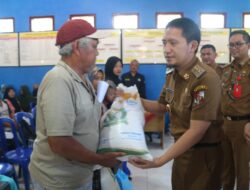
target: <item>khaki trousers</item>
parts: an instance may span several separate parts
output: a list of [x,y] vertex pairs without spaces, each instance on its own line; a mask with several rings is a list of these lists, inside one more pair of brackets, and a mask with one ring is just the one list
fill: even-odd
[[193,148],[189,150],[185,153],[174,160],[172,172],[172,190],[220,190],[221,186],[221,180],[220,180],[222,165],[222,150],[220,145],[213,147],[201,147]]
[[233,154],[232,145],[230,141],[227,136],[224,135],[222,142],[223,158],[223,163],[222,178],[222,184],[223,190],[234,190],[235,182],[235,174],[234,165]]
[[[230,142],[229,144],[232,151],[228,151],[226,156],[230,158],[227,159],[234,161],[230,164],[234,166],[234,171],[236,178],[236,184],[237,190],[249,190],[249,164],[250,158],[249,160],[250,154],[250,147],[247,143],[244,137],[244,128],[246,124],[249,121],[234,121],[224,120],[224,124],[223,127],[225,135],[229,141]],[[227,154],[231,152],[231,155]],[[234,182],[229,182],[232,183]]]

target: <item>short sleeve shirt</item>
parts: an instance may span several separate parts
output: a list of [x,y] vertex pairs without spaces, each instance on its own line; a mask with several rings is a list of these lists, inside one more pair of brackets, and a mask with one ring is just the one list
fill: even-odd
[[[190,128],[190,120],[194,120],[211,121],[211,125],[206,133],[210,135],[210,130],[213,130],[212,125],[216,125],[218,118],[220,103],[221,94],[220,81],[219,77],[212,68],[204,64],[201,64],[199,60],[195,58],[192,65],[190,69],[180,72],[174,71],[169,73],[166,78],[166,82],[162,90],[159,100],[160,103],[170,105],[170,116],[171,122],[170,127],[174,137],[178,138]],[[207,138],[205,134],[206,142],[215,142],[217,135],[208,137]]]
[[36,125],[37,129],[37,138],[35,141],[30,166],[31,175],[42,185],[47,189],[75,189],[84,185],[92,178],[92,166],[74,161],[68,160],[52,152],[48,143],[48,136],[71,136],[77,140],[82,145],[92,151],[96,151],[99,139],[99,122],[101,110],[101,104],[97,102],[93,88],[87,79],[85,84],[82,79],[66,64],[63,62],[59,62],[53,69],[46,74],[39,88],[38,96]]

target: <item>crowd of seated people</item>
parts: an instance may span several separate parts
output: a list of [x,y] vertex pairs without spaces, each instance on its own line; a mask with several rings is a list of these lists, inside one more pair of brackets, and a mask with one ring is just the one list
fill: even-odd
[[[33,85],[32,93],[26,84],[21,86],[17,92],[16,90],[13,86],[9,85],[1,84],[0,87],[0,118],[11,118],[14,122],[16,128],[21,127],[18,120],[16,120],[15,115],[15,113],[20,112],[31,112],[32,108],[36,105],[36,98],[38,89],[38,85],[37,84]],[[3,126],[7,145],[7,151],[14,150],[16,149],[16,145],[14,141],[14,138],[13,133],[11,127],[8,123],[3,123],[2,128]],[[35,131],[29,132],[32,130],[28,130],[31,126],[27,127],[27,124],[26,126],[26,130],[24,130],[22,135],[25,135],[25,138],[30,139],[28,136],[31,136],[31,140],[35,138]],[[6,150],[1,148],[3,147],[1,145],[0,152],[0,165],[8,164],[7,161],[4,156]],[[5,175],[1,169],[0,172],[0,176],[2,182],[2,176]],[[13,178],[15,176],[7,176],[9,177]],[[25,118],[23,118],[25,124]],[[0,142],[1,144],[1,140],[0,138]],[[34,119],[34,117],[31,118]],[[29,133],[26,132],[28,131]],[[22,129],[23,130],[23,126]]]
[[7,116],[13,119],[15,113],[23,111],[24,112],[31,112],[31,110],[36,104],[36,98],[38,89],[38,85],[37,84],[33,85],[32,93],[27,85],[24,85],[20,86],[20,88],[19,93],[16,93],[16,91],[14,87],[10,85],[8,86],[4,84],[3,83],[0,87],[0,117],[5,117]]

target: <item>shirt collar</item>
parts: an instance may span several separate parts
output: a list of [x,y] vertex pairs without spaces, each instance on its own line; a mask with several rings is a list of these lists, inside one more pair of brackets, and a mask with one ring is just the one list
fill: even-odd
[[[57,65],[58,66],[63,67],[71,76],[74,80],[82,84],[92,97],[93,103],[95,102],[95,91],[92,85],[87,76],[87,74],[85,74],[83,75],[83,79],[81,79],[81,78],[72,68],[67,65],[64,61],[60,60]],[[84,79],[86,80],[83,80]]]
[[240,65],[242,68],[246,63],[250,64],[250,59],[249,57],[246,61],[238,63],[237,63],[234,59],[232,63],[235,65]]
[[65,61],[60,60],[57,65],[64,68],[72,77],[73,79],[80,83],[84,82],[83,81],[79,75],[69,66],[64,62]]

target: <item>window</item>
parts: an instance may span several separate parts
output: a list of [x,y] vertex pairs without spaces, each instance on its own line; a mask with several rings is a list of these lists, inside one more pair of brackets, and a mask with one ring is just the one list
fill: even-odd
[[183,14],[181,13],[156,13],[157,17],[156,15],[157,19],[156,17],[157,21],[157,28],[165,28],[168,23],[173,20],[177,18],[179,18],[183,17]]
[[208,13],[210,14],[201,14],[200,18],[201,22],[201,28],[224,28],[225,26],[225,14],[221,13],[210,13],[212,14]]
[[53,31],[54,29],[54,18],[53,16],[49,16],[47,17],[30,17],[30,31],[34,32],[45,31]]
[[118,15],[113,15],[113,28],[118,29],[137,29],[138,27],[138,14],[128,14],[124,15],[120,14]]
[[0,21],[0,31],[1,33],[8,32],[14,32],[14,19],[12,18],[1,18]]
[[243,26],[245,28],[250,28],[250,13],[243,13],[243,23],[244,21]]
[[88,22],[94,27],[95,27],[96,23],[95,25],[96,20],[96,16],[94,14],[84,15],[86,14],[82,15],[70,15],[70,19],[82,19]]

